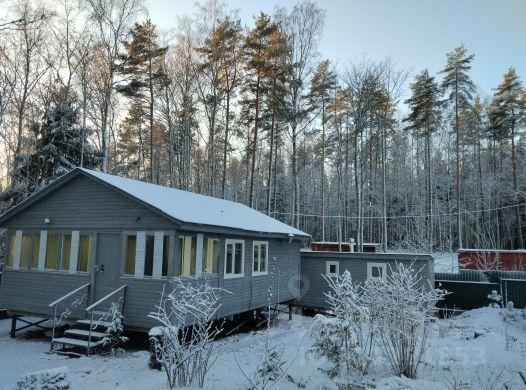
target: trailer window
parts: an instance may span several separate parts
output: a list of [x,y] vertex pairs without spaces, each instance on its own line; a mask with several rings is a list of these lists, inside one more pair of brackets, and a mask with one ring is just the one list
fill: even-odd
[[386,264],[384,263],[367,263],[367,278],[370,279],[377,279],[384,280],[386,276]]
[[229,278],[244,277],[244,240],[226,240],[225,247],[225,268],[224,277]]
[[217,274],[220,254],[220,239],[216,238],[205,237],[203,247],[203,254],[202,273],[206,272],[210,274]]
[[339,275],[339,262],[337,261],[327,261],[326,264],[326,276],[331,277],[338,277]]
[[253,275],[264,275],[268,274],[267,266],[268,260],[268,242],[260,241],[254,241],[253,246]]

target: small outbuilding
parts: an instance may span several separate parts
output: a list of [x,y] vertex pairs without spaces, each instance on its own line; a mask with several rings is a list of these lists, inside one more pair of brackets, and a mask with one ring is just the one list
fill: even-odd
[[300,279],[301,284],[299,304],[304,307],[318,309],[327,309],[327,305],[325,293],[329,292],[328,282],[323,276],[332,278],[337,277],[347,270],[351,273],[353,281],[360,284],[372,278],[378,278],[383,279],[400,264],[410,267],[416,272],[423,285],[430,288],[434,288],[434,260],[432,256],[426,255],[383,253],[344,253],[302,250],[301,257]]

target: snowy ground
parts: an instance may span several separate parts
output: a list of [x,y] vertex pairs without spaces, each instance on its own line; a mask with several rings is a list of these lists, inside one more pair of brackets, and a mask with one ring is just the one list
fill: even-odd
[[[502,388],[490,380],[511,384],[508,388],[524,389],[518,371],[526,372],[526,318],[522,312],[508,325],[507,330],[514,340],[510,344],[510,351],[506,350],[506,328],[500,309],[483,308],[471,311],[453,319],[439,320],[434,325],[430,341],[430,347],[416,380],[390,376],[385,360],[380,356],[376,357],[371,372],[365,380],[368,386],[384,389],[448,389],[461,381],[474,386],[461,388],[485,389]],[[1,320],[0,325],[0,388],[11,389],[20,375],[46,369],[62,367],[67,370],[72,389],[112,389],[117,387],[126,389],[167,388],[164,373],[149,369],[147,364],[149,356],[147,351],[129,352],[116,358],[108,357],[71,358],[48,354],[49,344],[45,339],[25,339],[21,333],[15,341],[9,338],[9,320]],[[309,336],[309,329],[313,318],[296,315],[292,322],[283,320],[271,330],[273,342],[286,348],[284,352],[287,374],[275,387],[281,389],[297,389],[298,385],[308,389],[334,389],[337,385],[318,370],[327,364],[308,351],[312,341]],[[262,352],[261,345],[265,338],[265,331],[260,331],[228,337],[217,342],[214,354],[215,363],[206,380],[206,389],[247,389],[249,385],[240,368],[251,378]]]

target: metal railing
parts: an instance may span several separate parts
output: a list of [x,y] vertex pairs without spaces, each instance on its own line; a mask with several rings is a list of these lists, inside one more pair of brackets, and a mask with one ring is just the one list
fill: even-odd
[[94,303],[86,308],[86,315],[90,317],[88,338],[88,342],[86,350],[86,355],[89,355],[90,346],[91,346],[92,331],[98,327],[103,320],[107,318],[110,313],[106,313],[94,323],[95,309],[101,304],[106,301],[111,297],[123,291],[123,296],[119,297],[118,302],[123,304],[120,311],[121,315],[124,315],[125,304],[126,298],[126,291],[127,285],[124,285],[111,292]]
[[[67,318],[71,315],[73,310],[78,308],[82,303],[89,295],[89,291],[90,283],[87,283],[73,290],[54,301],[47,306],[53,309],[53,321],[52,332],[51,351],[53,348],[53,341],[55,337],[55,330],[56,326],[61,324],[63,320]],[[80,297],[74,300],[60,315],[60,316],[57,322],[57,315],[58,305],[67,299],[73,296],[86,288],[89,290]]]

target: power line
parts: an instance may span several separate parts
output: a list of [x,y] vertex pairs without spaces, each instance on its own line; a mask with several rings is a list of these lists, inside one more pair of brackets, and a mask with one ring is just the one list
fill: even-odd
[[[484,209],[480,210],[469,210],[451,213],[441,214],[432,214],[410,215],[388,216],[385,218],[387,219],[419,218],[434,217],[455,216],[461,214],[473,214],[512,208],[523,206],[526,206],[526,202],[513,205],[493,208]],[[272,212],[269,214],[279,215],[283,215],[303,217],[330,218],[357,219],[383,219],[383,216],[364,216],[360,217],[354,216],[328,215],[323,216],[318,214],[299,214],[276,212]]]

